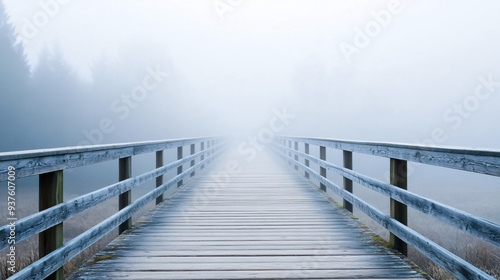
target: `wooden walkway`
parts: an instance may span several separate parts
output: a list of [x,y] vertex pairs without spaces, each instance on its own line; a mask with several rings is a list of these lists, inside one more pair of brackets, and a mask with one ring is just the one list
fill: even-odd
[[[70,277],[70,279],[420,279],[425,278],[413,270],[404,260],[382,247],[373,244],[373,239],[354,221],[337,209],[307,181],[289,167],[273,157],[262,153],[252,162],[248,163],[239,156],[230,156],[219,159],[210,166],[206,173],[191,180],[168,202],[163,204],[135,225],[137,229],[130,230],[115,240],[86,265]],[[230,183],[217,184],[215,178],[225,178],[227,162],[234,159],[241,164],[241,173],[230,175]]]

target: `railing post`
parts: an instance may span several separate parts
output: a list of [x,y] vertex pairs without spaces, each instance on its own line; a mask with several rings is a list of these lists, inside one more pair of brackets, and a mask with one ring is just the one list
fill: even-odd
[[[57,171],[51,172],[39,175],[39,210],[42,211],[63,202],[63,173],[62,169]],[[63,223],[60,223],[44,231],[39,233],[39,259],[45,256],[63,245]],[[64,275],[63,266],[55,272],[45,279],[56,280],[62,280]]]
[[[163,157],[164,153],[163,150],[156,152],[156,168],[162,167],[163,165]],[[163,175],[161,175],[156,178],[156,187],[160,187],[163,183]],[[156,204],[160,204],[163,200],[163,194],[162,194],[156,198]]]
[[[195,144],[191,144],[190,147],[190,155],[194,155],[195,153]],[[193,167],[195,164],[195,159],[192,159],[190,163],[190,167]],[[191,177],[195,176],[195,171],[194,171],[190,174],[190,178]]]
[[[296,140],[294,143],[294,150],[297,151],[298,151],[298,143]],[[294,159],[297,163],[298,161],[298,155],[296,154],[294,154]],[[295,170],[298,170],[298,165],[296,163],[295,167]]]
[[[119,159],[119,181],[125,180],[131,177],[131,156]],[[119,210],[120,210],[128,206],[131,202],[131,189],[119,195]],[[119,234],[120,234],[127,230],[131,228],[132,223],[132,219],[131,217],[119,225]]]
[[[390,158],[390,183],[395,186],[407,190],[407,161],[403,160],[396,159]],[[391,198],[390,201],[390,216],[405,225],[407,225],[407,206]],[[390,244],[393,249],[397,250],[403,254],[407,256],[407,244],[400,239],[392,233],[390,235]]]
[[[352,170],[353,166],[352,156],[352,152],[350,151],[345,151],[344,149],[343,154],[343,164],[344,168]],[[345,190],[351,193],[353,192],[353,181],[345,177],[343,177],[343,186]],[[353,211],[353,205],[349,202],[347,200],[343,199],[343,204],[344,208],[352,213]]]
[[[205,144],[203,140],[200,144],[200,151],[204,151],[205,150],[204,145]],[[201,160],[202,162],[205,158],[205,156],[203,152],[201,155]],[[205,166],[204,162],[203,164],[202,164],[200,169],[203,169]]]
[[[305,154],[309,155],[309,145],[308,143],[304,143],[304,148]],[[305,166],[309,167],[309,163],[310,164],[308,159],[306,159],[304,160]],[[308,176],[310,176],[308,172],[306,170],[305,172],[305,177],[309,179],[310,177]]]
[[[183,146],[181,146],[177,148],[177,160],[181,160],[183,157]],[[183,165],[181,165],[177,167],[177,175],[181,174],[183,171]],[[183,180],[181,180],[177,183],[177,187],[178,187],[182,186],[183,182]]]
[[209,164],[211,160],[210,159],[211,153],[210,151],[211,143],[209,139],[207,142],[207,164]]
[[[322,146],[320,146],[320,159],[322,160],[326,160],[326,147]],[[326,168],[322,167],[320,167],[320,174],[321,176],[326,178]],[[320,189],[325,192],[326,192],[326,186],[324,184],[320,183]]]
[[[289,164],[292,165],[291,156],[291,152],[289,149],[288,154],[289,160]],[[288,148],[291,149],[292,147],[292,141],[290,140],[288,140]]]

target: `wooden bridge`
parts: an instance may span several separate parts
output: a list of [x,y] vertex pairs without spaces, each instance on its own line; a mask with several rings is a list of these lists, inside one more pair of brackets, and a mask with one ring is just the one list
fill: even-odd
[[[279,137],[255,158],[244,158],[229,152],[223,139],[212,137],[18,152],[0,153],[0,181],[10,182],[17,178],[39,175],[40,179],[40,212],[16,221],[15,238],[17,242],[39,233],[40,259],[8,279],[62,279],[62,265],[117,227],[122,234],[69,279],[421,279],[426,277],[404,257],[409,244],[460,279],[495,279],[486,273],[459,258],[407,226],[407,205],[494,244],[500,246],[500,225],[407,191],[407,161],[411,161],[500,177],[500,151],[428,147],[399,144],[288,137]],[[62,201],[63,170],[101,162],[110,160],[119,160],[119,182],[68,201]],[[104,201],[119,195],[118,212],[75,238],[63,244],[62,225],[65,220]],[[345,211],[337,209],[325,194],[327,188],[340,195],[347,210],[356,207],[391,231],[390,245],[401,255],[375,243],[372,235]],[[391,183],[387,184],[352,170],[352,152],[363,153],[390,158]],[[352,181],[391,197],[391,215],[387,215],[352,194]],[[156,153],[156,169],[131,178],[131,156],[145,153]],[[130,193],[133,188],[155,178],[158,187],[133,202]],[[157,207],[132,227],[131,215],[156,198]],[[327,148],[343,150],[344,166],[338,166],[326,161]],[[0,229],[0,249],[8,248],[12,231],[8,224]],[[177,160],[164,164],[163,150],[177,148]],[[341,188],[327,179],[327,172],[337,173],[344,177],[344,184]],[[170,188],[178,188],[173,198],[164,200],[163,193]],[[177,175],[167,181],[164,175],[170,170],[177,170]],[[311,146],[319,150],[319,158],[310,155]],[[311,169],[311,162],[320,167],[318,171]],[[184,150],[189,150],[189,155],[184,157]],[[311,181],[320,182],[317,188]]]

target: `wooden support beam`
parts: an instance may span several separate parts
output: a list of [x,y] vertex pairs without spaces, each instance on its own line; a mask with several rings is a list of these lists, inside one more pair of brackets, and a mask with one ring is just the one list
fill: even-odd
[[[119,181],[122,181],[132,177],[132,168],[131,157],[119,158]],[[131,202],[131,189],[119,195],[119,210],[120,210],[128,206]],[[131,228],[132,220],[133,219],[129,218],[125,221],[119,225],[119,234],[120,234],[127,230]]]
[[[322,146],[320,146],[320,160],[325,160],[326,162],[326,147]],[[320,175],[325,178],[327,177],[326,172],[326,168],[322,167],[320,167]],[[326,186],[322,183],[320,183],[320,190],[326,192]]]
[[[296,140],[294,143],[294,150],[297,151],[298,151],[298,143]],[[294,159],[297,163],[298,161],[298,155],[296,154],[294,154]],[[298,165],[295,165],[295,170],[298,170]]]
[[[205,142],[203,140],[200,144],[200,151],[204,151],[205,149],[205,144],[204,146]],[[201,156],[201,160],[202,162],[205,158],[205,156],[204,152]],[[204,162],[203,164],[202,164],[200,169],[203,169],[205,166]]]
[[[177,148],[177,159],[179,160],[183,158],[183,146],[181,146]],[[177,175],[181,174],[183,171],[183,165],[180,165],[177,169]],[[180,180],[177,185],[177,187],[179,187],[183,185],[183,180]]]
[[[194,155],[195,153],[195,144],[191,144],[190,147],[190,155]],[[195,159],[192,159],[190,163],[190,167],[193,167],[195,164]],[[191,177],[195,176],[195,171],[194,171],[190,174],[190,178]]]
[[[407,190],[407,161],[396,159],[390,158],[390,183],[395,186]],[[407,207],[406,205],[391,198],[390,201],[390,216],[398,221],[404,225],[407,225]],[[400,252],[405,255],[407,255],[407,244],[395,235],[391,233],[389,242],[392,248]]]
[[[343,150],[343,166],[344,168],[352,170],[353,166],[352,156],[352,152]],[[345,177],[343,177],[343,186],[345,190],[351,193],[353,192],[353,181]],[[353,205],[349,202],[347,200],[343,199],[343,204],[344,208],[352,213],[353,211]]]
[[[306,143],[304,145],[305,154],[309,154],[310,153],[309,150],[309,145],[310,144]],[[305,161],[305,166],[308,167],[309,167],[309,163],[310,164],[308,159],[303,160]],[[305,172],[305,177],[309,179],[310,177],[309,173],[307,171],[303,171]]]
[[[156,168],[162,167],[164,163],[164,151],[162,150],[156,152]],[[163,183],[163,175],[161,175],[156,178],[156,187],[160,187]],[[163,200],[163,194],[162,194],[156,198],[156,204],[160,204]]]
[[[63,171],[59,170],[39,175],[39,210],[42,211],[63,202]],[[63,223],[60,223],[44,231],[39,233],[39,258],[42,258],[63,245]],[[64,275],[63,266],[46,278],[52,280],[62,280]]]

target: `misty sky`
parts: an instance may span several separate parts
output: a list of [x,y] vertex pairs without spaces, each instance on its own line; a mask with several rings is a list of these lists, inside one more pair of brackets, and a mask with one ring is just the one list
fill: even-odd
[[[103,119],[110,120],[102,127],[114,126],[113,132],[102,139],[103,143],[234,133],[245,135],[255,135],[280,110],[295,115],[283,134],[350,139],[498,148],[500,104],[500,1],[373,1],[221,0],[195,1],[175,0],[141,1],[109,0],[89,1],[49,0],[36,1],[20,0],[3,0],[8,21],[14,27],[16,41],[26,56],[32,72],[46,56],[57,51],[84,88],[97,82],[102,74],[99,67],[105,64],[107,75],[124,87],[107,86],[105,91],[78,98],[96,101],[87,105],[86,115],[55,118],[71,129],[61,130],[54,126],[54,133],[75,135],[61,142],[47,140],[46,145],[76,145],[86,138],[84,132],[99,128]],[[136,86],[143,86],[146,78],[149,85],[160,83],[140,101],[130,101],[131,93]],[[54,120],[54,115],[43,116],[24,116],[36,120],[36,126],[45,125]],[[39,148],[35,139],[19,148]],[[46,101],[48,108],[58,108],[54,102]],[[66,92],[67,98],[72,99],[72,92]],[[38,137],[50,137],[40,132]]]
[[[273,121],[279,118],[281,126],[273,132],[287,135],[477,148],[500,149],[500,0],[441,0],[184,0],[0,0],[0,152],[46,148],[232,134],[244,139],[257,136],[263,131],[275,128]],[[498,206],[498,178],[417,164],[409,184],[409,190],[499,223]],[[109,162],[108,167],[76,172],[65,188],[65,193],[89,191],[117,178],[116,162]],[[354,170],[381,180],[388,180],[389,160],[354,154]],[[389,200],[355,185],[355,194],[387,210]],[[154,163],[152,155],[133,161],[141,166],[133,171],[151,169]],[[328,161],[341,163],[340,151],[328,151]],[[32,183],[27,191],[36,190],[38,184]],[[310,153],[319,153],[315,146]],[[426,221],[421,228],[429,228]]]

